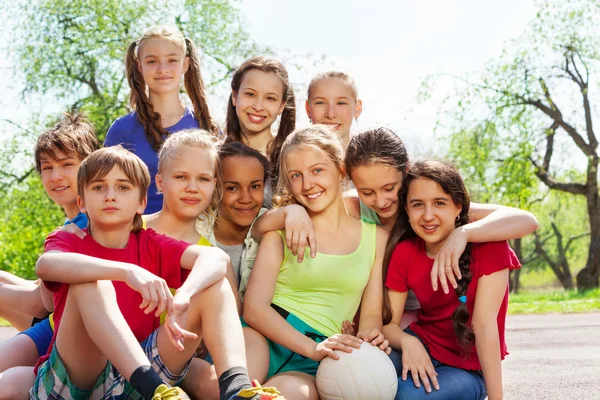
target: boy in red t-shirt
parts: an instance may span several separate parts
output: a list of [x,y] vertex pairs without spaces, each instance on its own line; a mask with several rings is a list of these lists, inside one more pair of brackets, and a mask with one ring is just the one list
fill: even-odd
[[[506,241],[468,244],[459,261],[460,271],[459,281],[454,293],[433,291],[430,274],[435,256],[455,229],[467,223],[470,200],[460,174],[451,164],[437,161],[421,161],[412,165],[399,195],[403,206],[390,236],[400,242],[393,248],[388,248],[384,262],[388,266],[386,285],[389,290],[389,306],[384,334],[394,351],[390,355],[402,379],[398,380],[397,398],[405,400],[422,399],[461,399],[465,400],[502,399],[503,395],[500,363],[507,353],[504,337],[504,329],[508,303],[508,270],[521,267],[518,260]],[[403,331],[399,326],[409,289],[413,290],[421,306],[420,318]],[[411,374],[414,382],[406,381],[408,370]]]
[[[53,292],[55,332],[54,343],[47,357],[40,362],[35,383],[30,392],[31,399],[109,398],[114,399],[188,399],[180,388],[170,388],[182,382],[201,337],[212,355],[218,375],[222,399],[240,399],[279,398],[276,394],[261,396],[263,389],[251,388],[247,373],[243,337],[233,294],[224,277],[229,261],[227,255],[217,248],[194,246],[142,228],[141,216],[144,210],[150,178],[147,168],[138,157],[118,146],[96,151],[80,164],[77,180],[79,208],[89,217],[88,234],[83,240],[67,232],[55,232],[46,239],[45,253],[38,261],[36,271],[46,287]],[[167,313],[164,324],[160,326],[160,314]],[[178,289],[174,297],[168,288]]]

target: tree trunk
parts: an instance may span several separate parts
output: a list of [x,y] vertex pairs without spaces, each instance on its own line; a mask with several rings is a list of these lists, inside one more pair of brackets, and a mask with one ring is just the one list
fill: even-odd
[[580,271],[577,276],[577,289],[583,291],[598,288],[600,284],[600,196],[598,190],[597,167],[598,169],[598,157],[594,157],[589,159],[587,190],[586,195],[590,228],[590,242],[587,262],[585,268]]

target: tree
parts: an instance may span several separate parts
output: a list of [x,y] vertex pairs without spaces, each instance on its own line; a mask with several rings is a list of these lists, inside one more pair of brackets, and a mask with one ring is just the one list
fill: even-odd
[[[500,57],[489,64],[477,79],[459,79],[458,102],[451,97],[444,104],[451,127],[458,135],[479,130],[507,149],[503,158],[505,163],[520,165],[515,170],[530,173],[551,190],[585,198],[590,236],[586,266],[577,274],[577,287],[583,290],[599,286],[600,276],[600,196],[598,190],[598,166],[599,162],[598,141],[594,128],[596,115],[594,105],[598,95],[598,87],[591,78],[598,72],[600,57],[598,53],[600,32],[597,22],[600,18],[600,3],[591,0],[569,1],[548,0],[538,4],[539,10],[529,30],[521,37],[511,42]],[[507,179],[523,179],[524,175],[506,174]],[[583,174],[569,174],[573,170],[581,167],[585,170]],[[494,170],[485,169],[487,174],[495,174]]]

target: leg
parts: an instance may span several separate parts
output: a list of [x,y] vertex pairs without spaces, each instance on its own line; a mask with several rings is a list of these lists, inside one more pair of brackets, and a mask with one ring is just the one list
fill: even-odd
[[125,379],[129,380],[132,374],[139,366],[151,365],[120,311],[116,299],[116,294],[111,281],[100,281],[90,283],[80,284],[71,286],[56,341],[57,350],[64,364],[72,383],[82,389],[89,389],[95,384],[98,376],[103,372],[108,359],[119,371]]
[[19,276],[15,275],[3,270],[0,270],[0,283],[4,283],[8,284],[24,286],[25,285],[36,285],[36,281],[32,281],[21,278]]
[[184,380],[181,385],[184,390],[192,399],[201,400],[219,400],[219,391],[218,378],[214,366],[203,360],[198,358],[193,358],[189,369]]
[[248,362],[248,369],[249,375],[252,380],[256,379],[260,382],[264,382],[268,374],[270,359],[269,346],[265,337],[257,331],[249,327],[244,327],[243,330],[244,339],[246,346],[246,354]]
[[32,317],[45,318],[48,314],[48,312],[43,304],[40,291],[40,287],[28,281],[24,281],[29,283],[22,285],[17,285],[0,282],[0,316],[7,320],[21,332],[31,326]]
[[13,367],[24,366],[34,366],[40,356],[35,343],[32,338],[23,334],[19,334],[1,343],[0,344],[0,354],[2,355],[0,358],[0,373]]
[[469,371],[441,364],[435,368],[438,375],[439,390],[432,389],[432,393],[426,393],[423,385],[419,388],[414,387],[414,383],[410,377],[406,381],[402,381],[401,376],[398,380],[398,389],[396,399],[409,400],[482,400],[486,398],[486,394],[485,383],[481,374],[476,371]]
[[35,378],[33,367],[16,367],[0,373],[0,393],[0,400],[21,400],[29,399],[29,389],[33,386]]
[[284,373],[278,374],[270,378],[266,383],[267,386],[273,386],[277,388],[285,398],[287,400],[320,400],[316,386],[316,380],[314,376],[305,373],[288,371]]
[[226,280],[221,280],[194,296],[191,300],[190,307],[188,311],[187,330],[198,334],[198,340],[187,341],[183,352],[177,351],[169,339],[166,330],[162,326],[159,332],[157,344],[161,358],[170,371],[176,374],[182,371],[193,356],[202,337],[213,360],[218,377],[225,371],[236,366],[246,367],[245,348],[235,300],[230,287]]

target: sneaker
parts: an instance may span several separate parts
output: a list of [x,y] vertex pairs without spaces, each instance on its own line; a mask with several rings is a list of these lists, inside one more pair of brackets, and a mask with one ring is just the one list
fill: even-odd
[[170,387],[165,384],[160,384],[155,391],[154,395],[151,400],[191,400],[188,396],[183,390],[178,387]]
[[281,394],[276,388],[268,387],[263,387],[258,383],[255,379],[252,383],[254,387],[250,388],[244,389],[229,400],[286,400]]

